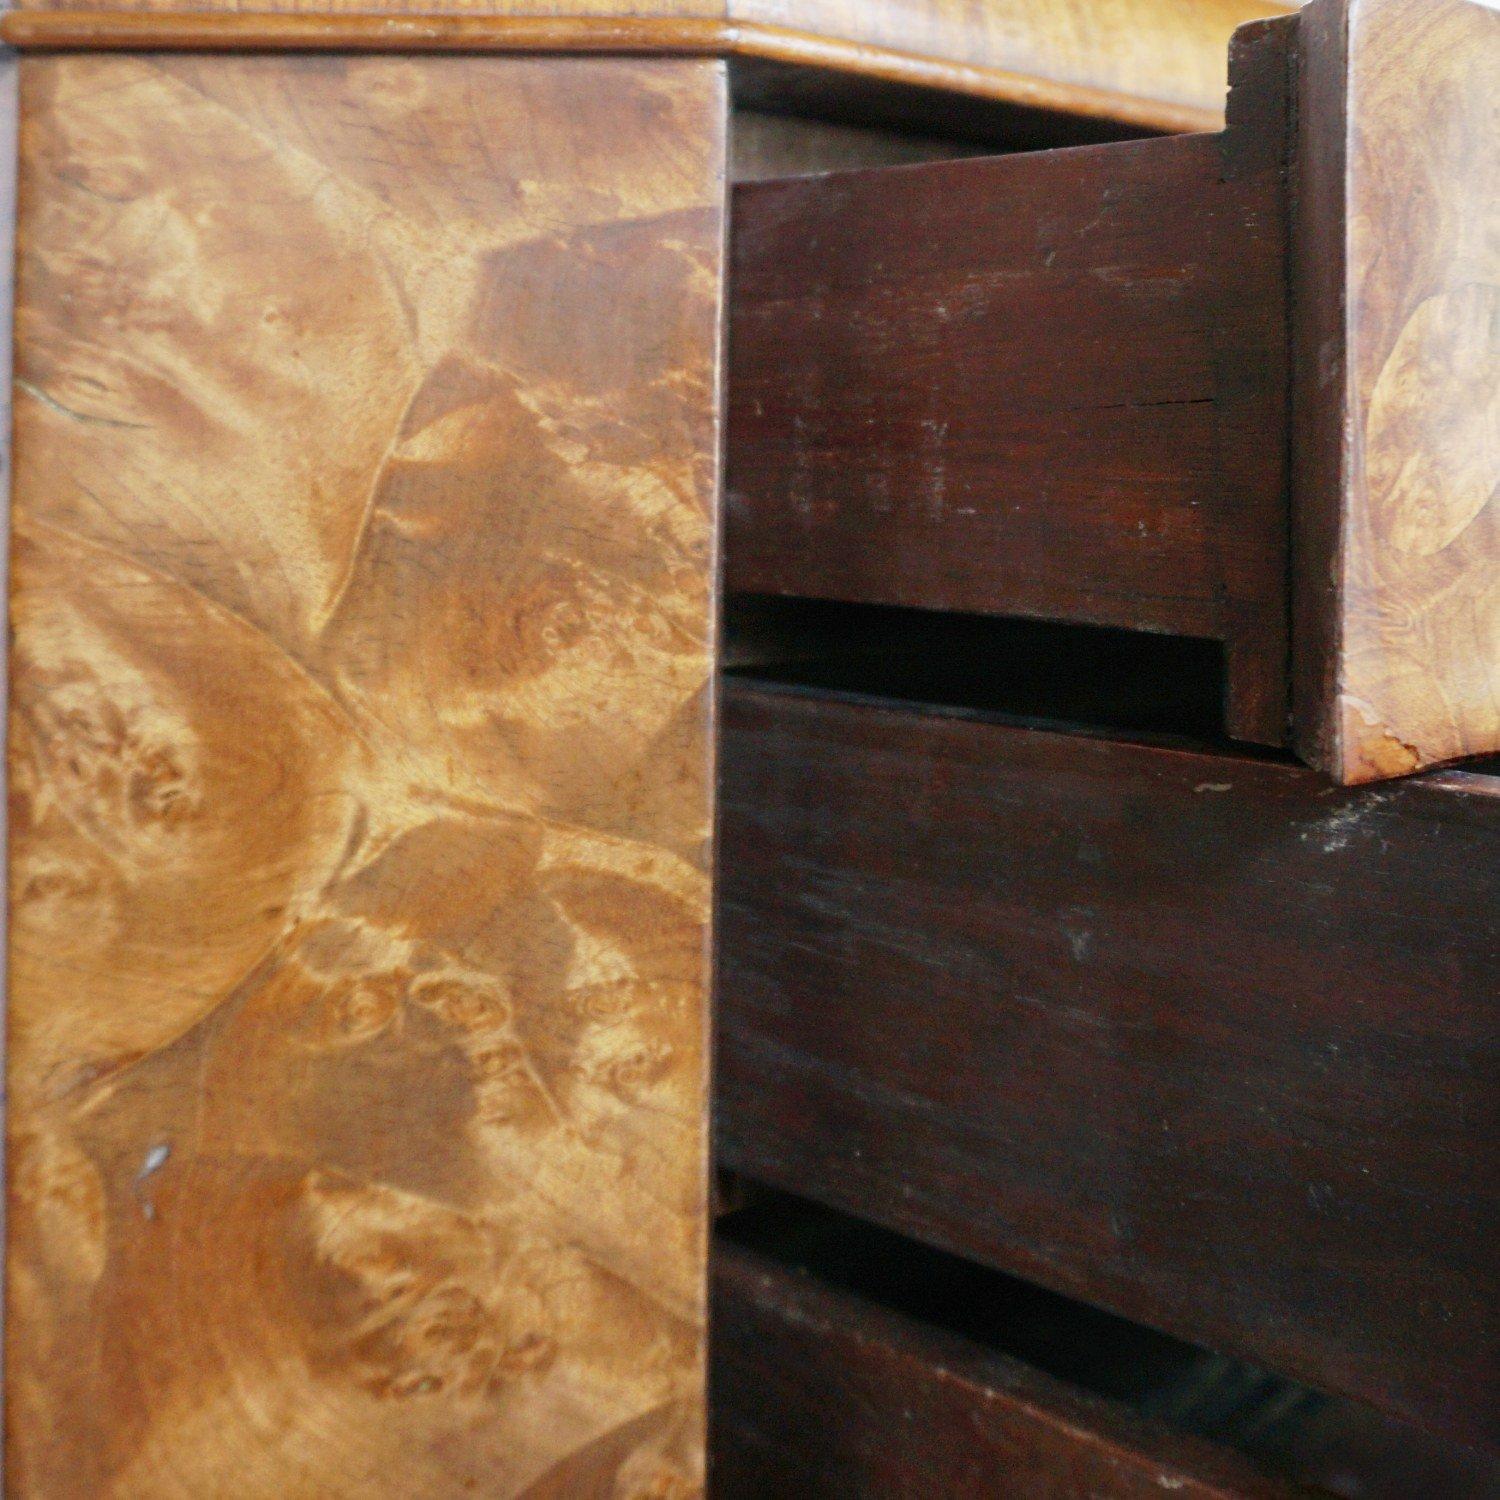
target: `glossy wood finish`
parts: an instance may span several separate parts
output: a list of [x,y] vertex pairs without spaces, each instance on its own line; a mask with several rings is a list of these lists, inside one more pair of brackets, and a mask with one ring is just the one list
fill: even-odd
[[1315,0],[1302,19],[1296,254],[1298,305],[1308,312],[1298,332],[1298,708],[1300,749],[1342,781],[1364,781],[1500,747],[1500,236],[1495,232],[1500,186],[1500,13],[1470,0]]
[[738,591],[1048,618],[1216,639],[1228,643],[1230,728],[1241,737],[1279,743],[1287,721],[1286,304],[1283,176],[1287,65],[1284,28],[1242,32],[1228,133],[740,186],[734,195],[727,584]]
[[725,19],[725,0],[651,0],[645,4],[606,0],[228,0],[141,0],[105,7],[92,0],[38,0],[19,9],[46,11],[110,12],[127,11],[207,15],[240,14],[251,17],[301,13],[316,17],[358,17],[367,19],[389,15],[423,16],[461,13],[479,17],[516,18],[566,26],[577,20],[600,20],[625,23],[686,18]]
[[[114,10],[219,19],[243,15],[248,29],[266,29],[265,18],[287,13],[322,19],[465,17],[487,36],[514,24],[520,34],[550,33],[560,51],[586,44],[591,26],[601,24],[651,51],[672,50],[672,38],[697,21],[717,29],[716,49],[903,86],[999,99],[1073,114],[1098,115],[1165,130],[1212,129],[1222,111],[1224,45],[1236,24],[1290,9],[1282,0],[1058,0],[1044,8],[1016,0],[990,0],[981,10],[950,0],[900,0],[879,6],[835,0],[789,6],[781,0],[656,0],[622,6],[605,0],[260,0],[245,4],[210,0],[134,0]],[[94,33],[108,32],[110,12],[87,0],[29,0],[22,11],[94,14]],[[379,36],[383,26],[358,27],[365,36]]]
[[884,0],[728,0],[735,19],[770,22],[918,54],[1006,68],[1016,73],[1219,114],[1225,91],[1225,49],[1235,27],[1258,18],[1285,14],[1294,7],[1279,0],[1048,0],[1045,5],[1026,0]]
[[562,16],[498,14],[397,13],[377,16],[326,9],[269,10],[144,8],[80,8],[15,10],[0,17],[0,35],[7,44],[25,51],[374,52],[454,51],[643,56],[718,56],[731,50],[732,35],[723,22],[709,16],[686,15],[645,18],[611,15]]
[[33,58],[23,62],[11,742],[8,1478],[26,1496],[694,1495],[701,1489],[714,537],[725,98],[721,63],[176,57]]
[[1284,763],[865,706],[736,683],[725,695],[722,779],[718,1132],[724,1164],[994,1266],[1476,1444],[1497,1445],[1493,1340],[1497,1214],[1495,974],[1500,963],[1500,777],[1453,772],[1361,790],[1331,790],[1319,774]]
[[1184,1439],[1018,1363],[785,1269],[766,1257],[722,1241],[714,1247],[713,1444],[716,1500],[758,1500],[781,1495],[807,1500],[923,1500],[1004,1495],[1012,1500],[1140,1500],[1171,1495],[1192,1500],[1272,1500],[1291,1492],[1260,1477],[1246,1464],[1203,1443]]
[[999,144],[1030,138],[1054,144],[1150,132],[1212,129],[1221,121],[1221,110],[1146,98],[988,65],[925,56],[789,28],[696,15],[646,16],[585,15],[549,16],[452,12],[389,13],[167,9],[25,9],[0,15],[0,40],[26,51],[97,51],[101,50],[397,52],[438,51],[730,58],[736,63],[732,81],[737,99],[786,112],[920,129]]

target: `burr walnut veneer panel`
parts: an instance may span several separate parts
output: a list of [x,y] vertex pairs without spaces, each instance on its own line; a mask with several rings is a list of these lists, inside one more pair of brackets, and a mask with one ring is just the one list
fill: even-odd
[[726,1165],[1193,1340],[1376,1405],[1420,1425],[1500,1448],[1490,1314],[1496,1297],[1497,1167],[1495,976],[1500,964],[1500,777],[1456,771],[1350,791],[1292,764],[904,711],[737,685],[724,698],[719,1134]]
[[1317,0],[1300,22],[1302,58],[1295,250],[1297,304],[1306,311],[1297,333],[1296,515],[1299,521],[1296,631],[1299,746],[1342,780],[1366,780],[1500,747],[1500,10],[1464,0]]
[[23,62],[13,620],[8,1447],[11,1484],[30,1497],[691,1496],[701,1489],[714,528],[724,113],[722,63],[597,60],[70,56]]

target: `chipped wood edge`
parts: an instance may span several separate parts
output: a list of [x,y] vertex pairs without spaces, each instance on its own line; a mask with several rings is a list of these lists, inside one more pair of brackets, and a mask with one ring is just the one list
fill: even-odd
[[963,63],[771,25],[686,17],[635,18],[462,15],[333,15],[220,12],[159,13],[107,10],[11,11],[0,17],[0,42],[25,52],[109,51],[296,52],[498,52],[737,58],[816,72],[865,78],[881,83],[1114,122],[1162,132],[1214,131],[1223,125],[1222,112],[1086,85],[1068,83],[992,66]]

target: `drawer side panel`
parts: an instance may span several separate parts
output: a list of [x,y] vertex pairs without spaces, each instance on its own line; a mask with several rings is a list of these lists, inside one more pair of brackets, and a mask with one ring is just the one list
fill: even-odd
[[873,707],[739,685],[726,698],[719,1091],[721,1150],[728,1166],[1168,1331],[1474,1442],[1494,1442],[1493,1245],[1497,1229],[1495,976],[1500,955],[1500,781],[1456,772],[1363,791],[1331,791],[1319,774],[1287,765]]

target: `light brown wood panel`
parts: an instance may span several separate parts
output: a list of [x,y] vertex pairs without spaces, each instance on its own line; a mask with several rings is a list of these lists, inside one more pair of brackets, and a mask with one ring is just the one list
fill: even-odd
[[213,13],[220,12],[427,16],[460,15],[497,20],[611,20],[639,23],[635,44],[662,51],[674,44],[670,29],[651,36],[652,23],[696,18],[724,23],[723,50],[962,94],[994,97],[1087,115],[1115,116],[1152,129],[1213,129],[1222,112],[1226,85],[1225,50],[1230,33],[1241,23],[1294,9],[1286,0],[1050,0],[1045,6],[1022,0],[888,0],[598,0],[127,0],[113,7],[92,0],[23,0],[18,9],[99,12]]
[[1364,781],[1500,748],[1500,65],[1500,11],[1469,0],[1317,0],[1302,18],[1297,255],[1298,356],[1298,713],[1302,752],[1343,781]]
[[11,743],[8,1461],[15,1490],[33,1497],[692,1496],[701,1492],[714,554],[725,100],[722,63],[597,60],[72,56],[23,62]]
[[726,0],[615,0],[123,0],[111,5],[97,0],[27,0],[16,9],[96,11],[206,12],[241,12],[252,14],[304,13],[335,15],[406,15],[473,14],[477,16],[641,18],[703,17],[724,19]]
[[699,15],[523,15],[455,10],[405,11],[186,9],[171,5],[123,9],[31,8],[0,13],[0,42],[23,51],[126,51],[392,53],[442,52],[731,58],[735,98],[754,107],[1016,146],[1026,138],[1054,145],[1123,134],[1211,130],[1223,121],[1219,106],[1187,105],[990,65],[965,63],[772,25]]

